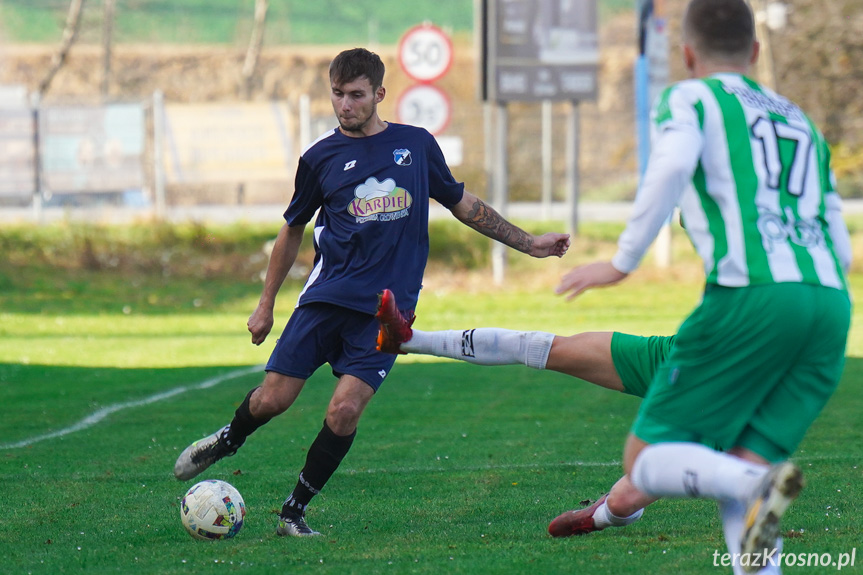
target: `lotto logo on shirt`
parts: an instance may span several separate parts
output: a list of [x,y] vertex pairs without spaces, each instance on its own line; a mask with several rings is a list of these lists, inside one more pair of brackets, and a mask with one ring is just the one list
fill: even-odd
[[348,212],[357,219],[358,223],[372,220],[381,221],[388,221],[402,218],[407,216],[412,202],[412,197],[408,191],[397,186],[394,180],[389,178],[381,182],[372,176],[354,190],[355,198],[348,206]]

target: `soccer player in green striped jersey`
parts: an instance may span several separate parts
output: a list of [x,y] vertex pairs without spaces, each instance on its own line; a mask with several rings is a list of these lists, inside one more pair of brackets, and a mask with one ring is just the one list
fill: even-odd
[[[758,55],[753,15],[745,0],[690,0],[683,22],[683,57],[692,78],[668,87],[653,110],[654,145],[631,217],[613,259],[576,268],[563,277],[558,292],[572,298],[587,289],[618,283],[634,270],[675,206],[679,206],[684,227],[705,266],[706,285],[702,302],[681,325],[668,358],[655,375],[624,448],[625,477],[614,486],[606,502],[610,513],[621,517],[659,497],[698,497],[718,500],[734,571],[775,570],[780,517],[804,485],[800,470],[788,460],[834,390],[842,373],[851,307],[845,273],[850,262],[850,244],[832,179],[828,146],[810,119],[792,102],[746,76]],[[725,452],[710,450],[704,443],[720,446]]]

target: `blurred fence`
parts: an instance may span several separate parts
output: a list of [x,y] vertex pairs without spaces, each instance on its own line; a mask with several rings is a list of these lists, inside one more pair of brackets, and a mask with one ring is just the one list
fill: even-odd
[[63,194],[98,192],[118,192],[142,188],[144,184],[144,108],[139,104],[114,104],[103,106],[28,106],[22,101],[21,105],[0,107],[0,200],[11,205],[51,198],[53,191]]
[[[181,199],[185,190],[216,185],[231,186],[241,194],[245,186],[262,182],[285,190],[292,180],[300,150],[296,117],[284,102],[254,103],[241,102],[188,104],[178,103],[165,104],[158,92],[150,101],[83,105],[43,104],[24,100],[3,102],[0,106],[0,210],[30,206],[37,217],[42,209],[53,207],[75,207],[114,206],[151,209],[157,217],[164,217],[168,204],[168,190],[173,190],[174,203],[206,203],[206,195]],[[245,203],[242,197],[216,203]],[[302,120],[308,127],[314,121],[307,116]]]

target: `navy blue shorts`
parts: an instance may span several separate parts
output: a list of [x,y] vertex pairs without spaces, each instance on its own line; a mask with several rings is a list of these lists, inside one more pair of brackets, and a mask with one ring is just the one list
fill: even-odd
[[335,376],[350,375],[357,377],[377,391],[394,364],[396,356],[377,351],[375,346],[379,325],[374,316],[331,304],[316,302],[303,305],[295,309],[275,347],[266,366],[266,370],[301,379],[308,379],[323,363],[329,363]]

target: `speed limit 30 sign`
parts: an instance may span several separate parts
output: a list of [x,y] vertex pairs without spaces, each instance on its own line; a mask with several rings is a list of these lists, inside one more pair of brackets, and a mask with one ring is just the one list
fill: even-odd
[[404,72],[415,81],[423,83],[432,83],[439,79],[446,74],[452,64],[453,58],[453,50],[452,43],[448,35],[439,28],[430,24],[422,24],[409,29],[401,38],[398,49],[399,62]]
[[447,94],[437,86],[426,84],[418,84],[407,89],[398,99],[396,110],[398,122],[424,128],[434,135],[439,135],[447,128],[451,117],[451,103]]

